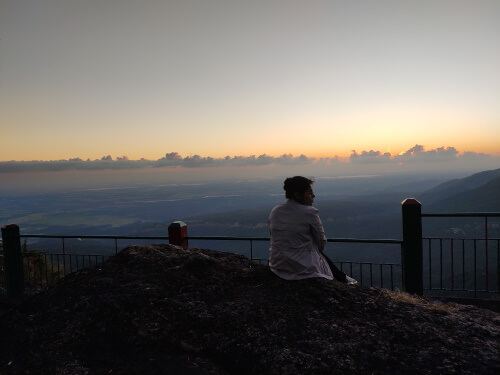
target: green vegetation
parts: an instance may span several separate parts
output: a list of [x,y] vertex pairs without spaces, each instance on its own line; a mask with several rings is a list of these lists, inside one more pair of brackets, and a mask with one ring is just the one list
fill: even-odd
[[[25,240],[21,245],[22,256],[25,287],[28,289],[38,289],[47,287],[52,285],[65,275],[64,267],[59,261],[51,259],[46,254],[39,250],[29,248],[27,241]],[[0,292],[5,290],[5,270],[3,252],[3,243],[0,241]]]
[[47,254],[43,253],[42,251],[28,248],[27,241],[25,240],[22,245],[22,251],[25,286],[30,289],[33,288],[44,288],[52,285],[65,275],[65,270],[63,265],[58,261],[48,258]]

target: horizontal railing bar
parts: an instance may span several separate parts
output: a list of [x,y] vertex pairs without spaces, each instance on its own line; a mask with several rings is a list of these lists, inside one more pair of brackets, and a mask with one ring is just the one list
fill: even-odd
[[500,217],[500,212],[483,212],[481,213],[476,212],[472,213],[422,213],[421,216],[424,217]]
[[334,238],[332,239],[327,239],[328,242],[337,242],[358,243],[376,243],[395,244],[402,244],[403,242],[402,240],[390,239],[361,239],[341,238]]
[[20,235],[19,238],[41,238],[76,239],[128,239],[155,239],[168,240],[170,237],[162,236],[124,236],[102,235],[33,235],[27,234],[29,235]]
[[[361,239],[339,238],[328,238],[327,241],[330,242],[337,242],[374,243],[402,244],[402,240],[388,239]],[[200,240],[204,239],[209,240],[245,240],[264,241],[268,241],[271,239],[268,237],[240,237],[218,236],[188,236],[187,239],[190,240]]]
[[[112,255],[102,254],[76,254],[72,253],[54,252],[55,253],[47,252],[43,252],[43,254],[50,255],[58,255],[62,257],[109,257]],[[22,256],[25,257],[40,257],[40,254],[27,253],[23,253]]]
[[[148,240],[153,239],[168,240],[170,237],[162,236],[124,236],[102,235],[35,235],[28,234],[24,235],[20,235],[21,238],[52,238],[75,239],[129,239]],[[252,241],[269,241],[270,237],[247,237],[225,236],[187,236],[186,240],[229,240]],[[337,242],[360,243],[375,243],[398,244],[402,244],[402,240],[390,239],[363,239],[341,238],[328,238],[327,242]]]
[[252,241],[270,241],[269,237],[246,237],[224,236],[186,236],[188,237],[184,237],[188,240],[233,240]]
[[369,262],[355,261],[337,260],[333,260],[334,263],[342,263],[346,264],[350,263],[357,264],[368,265],[372,264],[373,265],[396,266],[402,266],[402,264],[398,263],[385,263]]
[[490,241],[495,241],[500,240],[500,238],[473,238],[453,237],[422,237],[422,239],[427,240],[469,240]]

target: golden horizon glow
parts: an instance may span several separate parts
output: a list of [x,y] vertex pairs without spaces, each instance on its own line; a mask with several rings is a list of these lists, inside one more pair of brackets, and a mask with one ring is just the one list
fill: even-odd
[[197,155],[201,157],[210,157],[216,159],[222,159],[226,157],[246,157],[266,155],[275,158],[291,154],[294,158],[303,155],[313,159],[331,159],[335,158],[344,159],[348,159],[355,150],[359,154],[365,151],[367,152],[372,151],[383,153],[389,153],[393,159],[395,156],[402,155],[416,145],[423,145],[425,152],[442,148],[454,147],[458,152],[458,156],[468,152],[483,153],[495,157],[500,157],[500,152],[495,144],[490,144],[489,147],[475,148],[470,147],[464,148],[438,143],[428,146],[421,142],[417,142],[398,147],[394,146],[387,147],[349,147],[329,152],[314,151],[308,152],[306,150],[298,151],[294,150],[286,151],[285,150],[272,153],[268,152],[226,153],[181,152],[174,148],[161,153],[151,151],[143,153],[139,152],[129,153],[117,151],[118,152],[97,152],[86,154],[74,152],[70,152],[65,154],[59,152],[43,157],[35,153],[31,156],[17,159],[13,158],[0,160],[0,162],[17,161],[50,161],[67,160],[79,158],[85,161],[89,159],[92,161],[97,160],[110,155],[114,161],[125,156],[132,161],[137,161],[143,159],[151,161],[155,161],[165,157],[165,153],[176,152],[183,158]]

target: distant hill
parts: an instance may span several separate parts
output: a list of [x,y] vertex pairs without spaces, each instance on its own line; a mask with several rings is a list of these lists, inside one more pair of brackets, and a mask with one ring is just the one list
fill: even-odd
[[500,210],[500,176],[499,176],[478,187],[457,193],[435,202],[426,209],[426,212],[499,212]]
[[[437,203],[444,207],[445,205],[440,203],[448,201],[449,203],[455,195],[479,188],[500,177],[500,168],[498,169],[485,171],[460,179],[455,179],[441,184],[419,195],[418,196],[419,201],[427,207],[434,207]],[[466,198],[472,200],[467,206],[474,210],[481,210],[478,208],[474,208],[473,201],[478,197],[473,194],[460,197],[463,199]],[[493,195],[500,195],[500,190],[494,191],[487,189],[483,192],[487,192]]]
[[[325,200],[321,197],[317,197],[317,206],[328,238],[401,238],[401,202],[412,195],[402,190],[362,196],[339,198],[332,200]],[[441,184],[419,195],[415,194],[423,206],[423,212],[500,212],[500,169],[482,172],[460,179],[452,180]],[[189,234],[201,236],[220,235],[218,236],[263,237],[269,236],[267,222],[271,206],[245,210],[239,210],[182,218],[189,225]],[[328,246],[335,258],[340,259],[371,261],[392,261],[399,256],[390,245],[385,246],[366,244],[344,244],[336,243]],[[482,224],[478,226],[473,219],[468,219],[463,222],[454,218],[441,218],[437,220],[425,220],[425,234],[429,236],[453,236],[453,230],[462,225],[468,226],[461,233],[471,236],[482,236],[484,229]],[[253,246],[263,258],[267,251],[267,243],[257,244]],[[217,244],[218,248],[230,251],[233,244]],[[493,236],[497,236],[498,228],[491,227],[489,232]],[[213,246],[208,242],[199,242],[200,246]]]
[[[404,198],[408,198],[409,194],[402,192],[390,192],[382,194],[342,198],[324,201],[318,198],[317,206],[326,232],[329,237],[375,238],[399,238],[401,234],[401,203]],[[500,169],[482,172],[460,179],[452,180],[441,184],[417,196],[423,207],[423,212],[495,212],[500,211]],[[212,234],[234,236],[268,236],[267,224],[268,216],[272,206],[258,208],[251,210],[238,210],[190,217],[183,219],[197,235],[208,235]]]

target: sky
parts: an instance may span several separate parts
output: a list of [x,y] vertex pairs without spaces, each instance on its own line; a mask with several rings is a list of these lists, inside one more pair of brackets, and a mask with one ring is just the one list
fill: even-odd
[[262,155],[282,161],[282,155],[304,156],[318,160],[343,158],[350,162],[392,160],[397,164],[412,156],[430,159],[451,156],[464,159],[491,155],[499,162],[500,149],[500,0],[377,0],[328,1],[264,0],[247,1],[223,0],[0,0],[0,162],[21,161],[118,158],[164,160],[175,152],[192,161],[242,156],[247,162]]

